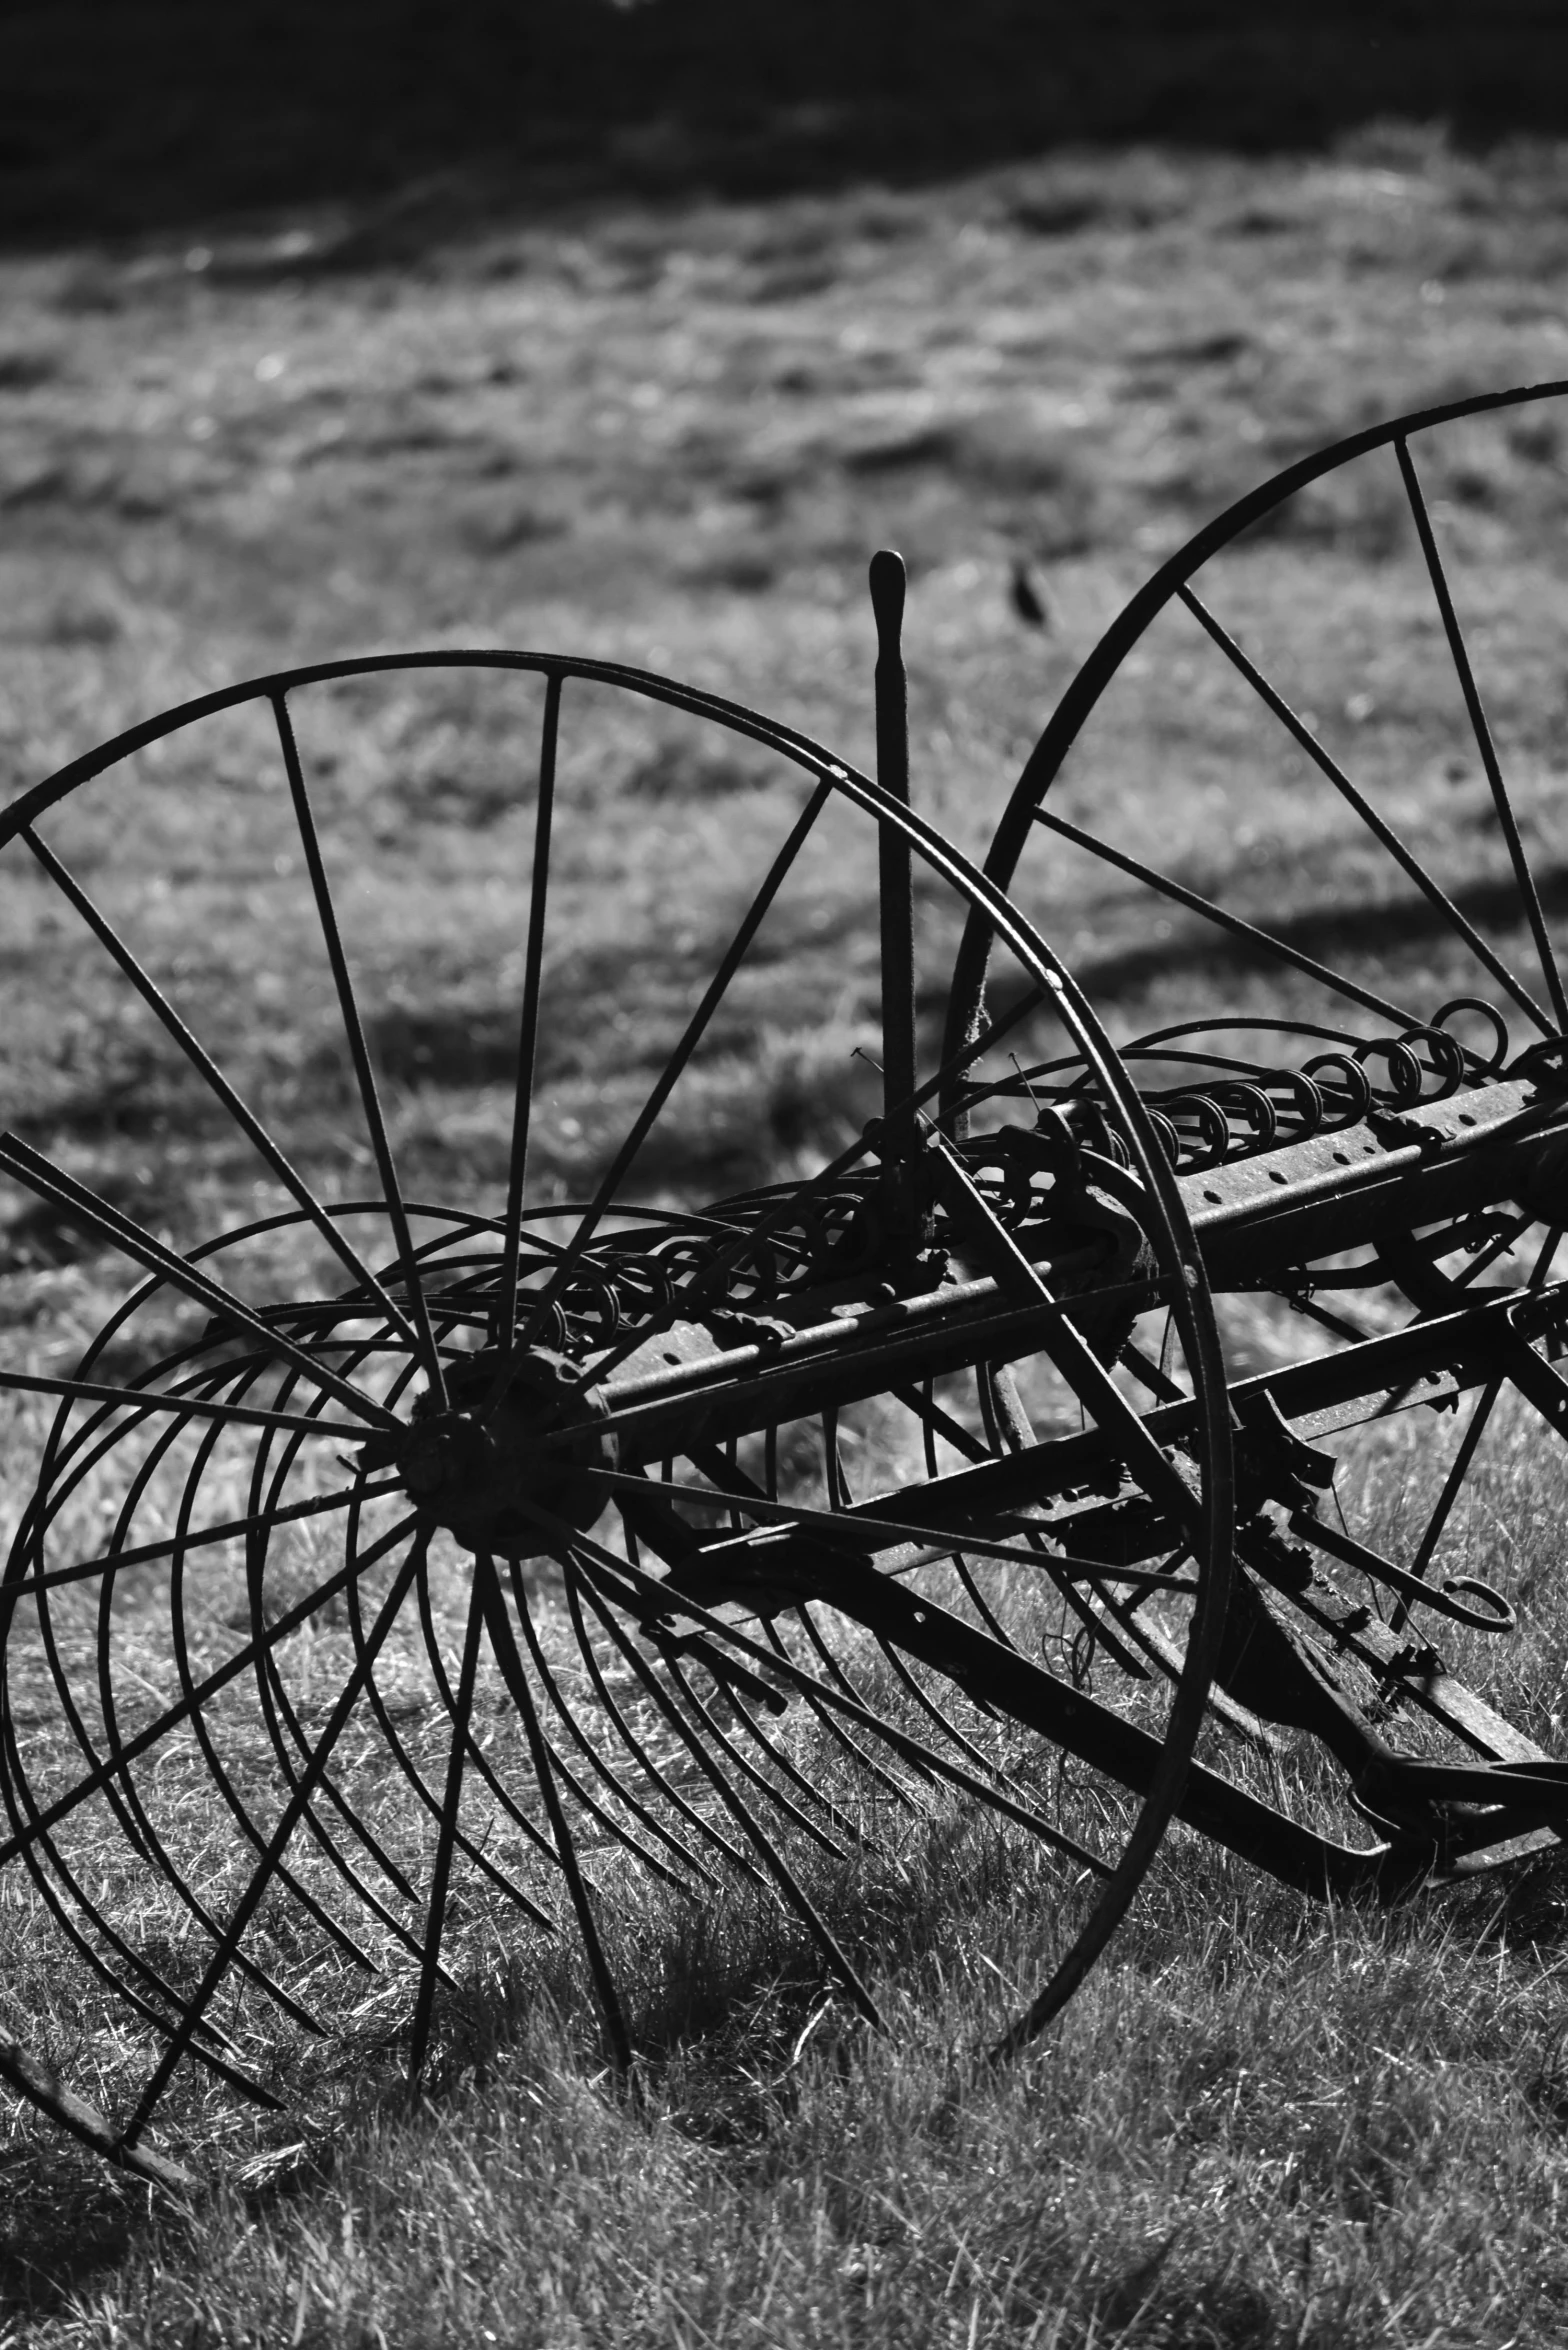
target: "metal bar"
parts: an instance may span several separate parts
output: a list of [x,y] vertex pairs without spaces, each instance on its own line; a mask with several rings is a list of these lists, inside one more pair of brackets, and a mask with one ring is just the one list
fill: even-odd
[[[950,1558],[959,1548],[978,1557],[1046,1572],[1051,1579],[1101,1579],[1146,1587],[1191,1592],[1194,1584],[1170,1576],[987,1539],[967,1526],[952,1529],[950,1544],[935,1541],[938,1529],[888,1517],[871,1504],[848,1504],[838,1512],[774,1501],[759,1493],[683,1485],[675,1489],[676,1498],[694,1503],[715,1503],[734,1497],[745,1512],[769,1525],[814,1537],[812,1548],[827,1561],[841,1551],[858,1558],[901,1545],[919,1547],[919,1558],[896,1562],[899,1573]],[[770,1537],[745,1531],[701,1540],[702,1569],[719,1577],[730,1568],[742,1572],[754,1558],[757,1577],[763,1580],[785,1555]],[[656,1489],[645,1475],[585,1465],[582,1472],[611,1491],[646,1495]],[[929,1485],[908,1489],[916,1497],[929,1491]]]
[[[1505,1374],[1499,1371],[1488,1380],[1477,1400],[1451,1462],[1442,1489],[1412,1561],[1410,1572],[1419,1581],[1424,1581],[1453,1506],[1505,1382]],[[1540,1249],[1525,1286],[1533,1291],[1542,1287],[1561,1234],[1559,1227],[1551,1227]],[[1402,1596],[1390,1614],[1389,1629],[1396,1634],[1404,1629],[1414,1603]],[[1481,1269],[1479,1257],[1464,1269],[1459,1281],[1467,1282]]]

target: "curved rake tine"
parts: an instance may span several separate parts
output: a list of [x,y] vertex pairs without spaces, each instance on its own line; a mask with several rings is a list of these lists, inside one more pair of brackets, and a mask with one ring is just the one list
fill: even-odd
[[[801,1693],[814,1721],[850,1758],[853,1764],[903,1808],[921,1818],[930,1814],[885,1768],[857,1742],[821,1701],[814,1691]],[[767,1617],[763,1626],[766,1637],[779,1656],[793,1662],[789,1649],[778,1630],[776,1619]],[[804,1621],[805,1607],[799,1606],[790,1611],[797,1620]]]
[[[20,1852],[34,1885],[56,1924],[100,1981],[162,2035],[172,2030],[171,2014],[180,2007],[180,1995],[110,1922],[55,1843],[28,1782],[8,1707],[4,1717],[5,1767],[0,1768],[0,1782],[13,1832],[11,1845]],[[226,2034],[208,2022],[194,2052],[229,2084],[271,2106],[278,2104],[230,2060],[237,2054]],[[66,1906],[61,1887],[78,1914],[121,1960],[131,1977],[140,1977],[148,1992],[116,1972]]]
[[1395,452],[1471,727],[1487,779],[1560,1033],[1568,1030],[1568,999],[1544,919],[1539,897],[1491,734],[1408,443],[1403,434],[1394,441]]
[[[937,1428],[934,1416],[937,1410],[932,1391],[932,1382],[928,1380],[920,1390],[899,1392],[899,1399],[919,1419],[928,1479],[935,1479],[939,1473],[936,1449]],[[966,1592],[988,1631],[1006,1646],[1015,1645],[994,1615],[978,1588],[961,1553],[954,1552],[953,1563]],[[984,1448],[973,1441],[965,1457],[984,1458]]]
[[[507,1790],[470,1728],[466,1736],[466,1766],[474,1770],[499,1808],[528,1843],[553,1866],[555,1855],[549,1839]],[[449,1716],[455,1717],[457,1698],[440,1649],[431,1602],[428,1571],[420,1575],[418,1590],[419,1612],[426,1650],[441,1701]],[[384,1717],[384,1731],[391,1750],[413,1784],[422,1777],[388,1712]],[[525,1895],[483,1855],[478,1864],[490,1869],[495,1880],[538,1922],[553,1932],[555,1923],[542,1910],[530,1911]],[[472,1864],[480,1848],[470,1845],[467,1852]]]
[[[390,1938],[418,1961],[424,1953],[419,1935],[401,1919],[360,1871],[322,1816],[314,1795],[302,1811],[302,1825],[359,1908],[376,1921]],[[302,1784],[296,1756],[308,1763],[311,1750],[309,1737],[272,1658],[256,1663],[257,1696],[280,1775],[291,1792]],[[317,1792],[339,1819],[352,1842],[357,1843],[384,1876],[395,1894],[414,1908],[418,1905],[418,1889],[328,1772],[322,1772]],[[365,1656],[367,1635],[358,1608],[358,1576],[346,1593],[356,1660]],[[366,1677],[366,1694],[379,1727],[383,1721],[373,1669]],[[417,1536],[409,1556],[419,1559]]]
[[[751,1859],[699,1813],[653,1758],[627,1723],[607,1685],[585,1636],[584,1647],[599,1700],[615,1715],[621,1734],[647,1776],[682,1818],[738,1871],[759,1883],[764,1882]],[[580,1622],[580,1590],[634,1677],[662,1712],[667,1708],[667,1698],[647,1664],[630,1643],[589,1578],[579,1573],[574,1563],[567,1579],[568,1598]]]
[[148,2125],[200,2023],[234,1961],[241,1940],[273,1880],[276,1869],[334,1749],[357,1704],[372,1661],[387,1637],[412,1585],[416,1562],[413,1553],[402,1565],[373,1625],[366,1655],[356,1661],[296,1789],[280,1819],[197,1989],[188,2002],[163,2054],[121,2136],[121,2144],[133,2146]]
[[588,1890],[579,1866],[575,1842],[566,1819],[531,1690],[508,1623],[503,1592],[491,1558],[482,1553],[476,1557],[474,1571],[493,1654],[524,1723],[537,1779],[556,1846],[556,1855],[566,1880],[588,1963],[620,2073],[629,2079],[634,2071],[632,2047],[620,1998],[604,1951]]
[[437,1850],[432,1874],[417,1999],[411,2034],[409,2072],[410,2088],[417,2090],[425,2065],[445,1925],[450,1880],[483,1621],[481,1598],[477,1578],[471,1589],[450,1742],[446,1784],[441,1808]]
[[[599,1586],[634,1616],[651,1615],[655,1620],[676,1608],[721,1644],[732,1647],[743,1657],[783,1677],[803,1692],[813,1688],[838,1712],[912,1762],[967,1793],[975,1795],[1081,1865],[1107,1878],[1113,1873],[1101,1859],[1056,1830],[1035,1811],[1011,1797],[988,1763],[985,1776],[976,1776],[848,1694],[818,1680],[792,1661],[780,1658],[732,1624],[652,1576],[634,1562],[619,1560],[588,1537],[577,1539],[586,1583]],[[654,1685],[663,1709],[669,1714],[672,1701]],[[673,1718],[689,1743],[691,1737],[676,1709]]]
[[[660,1860],[620,1826],[566,1764],[554,1743],[545,1739],[553,1767],[575,1800],[603,1827],[609,1837],[630,1852],[654,1874],[682,1893],[687,1889]],[[557,1857],[549,1839],[521,1811],[495,1780],[471,1736],[468,1743],[470,1757],[490,1785],[508,1816],[514,1820],[553,1864]],[[433,1673],[449,1709],[453,1701],[450,1683],[438,1648],[426,1579],[422,1578],[420,1594],[421,1612]],[[556,1696],[522,1603],[519,1608],[532,1655],[552,1698]]]
[[[299,1784],[284,1730],[301,1755],[308,1755],[308,1741],[274,1652],[256,1663],[257,1696],[278,1769],[291,1790]],[[312,1838],[353,1897],[397,1941],[418,1955],[417,1939],[354,1866],[312,1802],[302,1816]],[[360,1610],[361,1579],[366,1570],[391,1553],[409,1530],[408,1521],[399,1521],[366,1551],[359,1548],[362,1504],[371,1495],[368,1487],[352,1497],[345,1545],[356,1572],[346,1594],[351,1634],[357,1657],[364,1652],[364,1633]],[[253,1622],[264,1612],[267,1547],[273,1526],[261,1493],[268,1465],[265,1439],[258,1449],[251,1480],[252,1526],[246,1544],[246,1576]],[[325,1771],[320,1792],[401,1898],[413,1905],[417,1898],[413,1885]],[[271,1476],[270,1497],[274,1502],[293,1463],[295,1440],[289,1439]],[[428,1537],[415,1518],[411,1550],[421,1573]],[[379,1718],[379,1692],[373,1669],[367,1677],[366,1692]]]
[[[662,1660],[681,1692],[716,1744],[768,1802],[830,1857],[843,1862],[849,1858],[846,1848],[822,1830],[788,1795],[753,1764],[718,1721],[711,1708],[693,1686],[674,1643],[661,1644]],[[812,1789],[761,1733],[744,1706],[735,1701],[733,1712],[768,1756],[812,1800],[823,1806],[837,1826],[852,1834],[857,1833],[817,1791]],[[717,1671],[713,1675],[726,1696],[730,1695]],[[693,1656],[692,1662],[707,1661]]]
[[[509,1560],[513,1603],[524,1633],[534,1670],[565,1730],[601,1780],[644,1827],[711,1884],[715,1880],[624,1782],[583,1731],[574,1710],[566,1701],[546,1657],[529,1609],[518,1560]],[[644,1861],[653,1874],[683,1895],[690,1895],[690,1885],[628,1833],[568,1768],[552,1741],[551,1750],[556,1769],[580,1805],[598,1819],[623,1847]]]
[[853,1966],[775,1842],[715,1762],[709,1750],[668,1693],[662,1693],[664,1712],[729,1813],[758,1852],[765,1872],[805,1926],[863,2014],[879,2028],[883,2028],[880,2013]]
[[362,1104],[400,1267],[404,1269],[413,1306],[419,1357],[438,1405],[446,1407],[444,1370],[434,1336],[370,1056],[325,871],[302,766],[285,695],[281,692],[270,696],[298,828]]
[[[907,1692],[936,1725],[945,1737],[983,1773],[1009,1784],[1005,1776],[930,1695],[895,1649],[886,1640],[879,1637],[877,1644],[884,1661]],[[978,1709],[990,1715],[993,1710],[981,1700],[970,1698]]]
[[[148,1814],[131,1768],[104,1792],[134,1847],[158,1870],[209,1941],[216,1942],[222,1931],[209,1908],[176,1864]],[[114,1579],[106,1576],[99,1584],[97,1661],[99,1708],[105,1738],[111,1746],[119,1744],[111,1644]],[[324,2028],[314,2014],[279,1985],[268,1971],[242,1951],[235,1962],[244,1974],[285,2014],[313,2035],[321,2036]],[[183,1692],[189,1694],[192,1684],[179,1599],[181,1560],[176,1552],[171,1576],[170,1603],[177,1675]],[[143,1481],[152,1475],[170,1438],[155,1447],[131,1486],[122,1508],[120,1523],[123,1527],[136,1507]],[[84,1757],[90,1764],[96,1757],[69,1691],[61,1688],[61,1705],[76,1732]],[[199,1475],[221,1431],[213,1429],[204,1436],[191,1471],[192,1480]],[[211,1759],[211,1748],[199,1707],[189,1719],[206,1758]],[[188,1480],[183,1501],[189,1506],[191,1487]],[[227,1782],[220,1771],[219,1784],[226,1791]]]
[[[222,1759],[200,1706],[189,1717],[191,1731],[199,1744],[210,1777],[244,1837],[260,1852],[265,1843]],[[369,1955],[286,1864],[280,1864],[279,1876],[294,1898],[349,1961],[371,1976],[379,1972]],[[194,1688],[184,1610],[179,1601],[187,1545],[179,1543],[171,1560],[170,1614],[173,1651],[182,1693],[189,1695]],[[194,1498],[194,1478],[182,1498],[182,1521]]]
[[[439,1824],[443,1808],[398,1730],[373,1670],[366,1681],[365,1697],[390,1754],[417,1803]],[[469,1865],[496,1887],[518,1912],[545,1932],[554,1932],[554,1922],[518,1882],[475,1841],[458,1830],[456,1848]],[[347,1801],[328,1787],[345,1824],[407,1901],[418,1904],[417,1890],[382,1842]],[[547,1858],[553,1858],[549,1844],[533,1823],[508,1803],[507,1810],[522,1834]],[[366,1636],[356,1585],[348,1593],[349,1624],[357,1655],[363,1651]],[[416,1957],[423,1957],[420,1939],[399,1923],[393,1930]],[[416,1591],[425,1584],[428,1558],[428,1536],[419,1560]],[[295,1742],[303,1751],[305,1734],[290,1710],[290,1730]],[[361,1896],[384,1914],[368,1890]],[[468,1749],[471,1760],[476,1750],[470,1738]]]
[[[215,1933],[212,1922],[153,1829],[128,1767],[117,1780],[109,1780],[103,1792],[130,1845],[160,1870],[180,1900],[208,1933]],[[40,1628],[61,1708],[84,1761],[92,1768],[100,1755],[83,1720],[60,1659],[47,1602],[40,1610]],[[105,1575],[99,1588],[98,1697],[104,1736],[111,1746],[118,1746],[115,1699],[110,1669],[109,1638],[113,1577]],[[151,1477],[179,1431],[173,1428],[159,1435],[127,1493],[118,1523],[121,1530],[129,1523],[145,1481]],[[175,1997],[141,1958],[110,1927],[96,1904],[86,1903],[86,1910],[136,1971],[177,2004]],[[245,1961],[250,1977],[305,2029],[319,2030],[315,2020],[265,1974]],[[186,1488],[187,1504],[204,1459],[222,1431],[214,1428],[204,1434]],[[191,1717],[205,1752],[208,1745],[198,1706]],[[176,1660],[182,1687],[190,1693],[190,1678],[182,1655]],[[176,1648],[183,1648],[183,1628],[176,1608]]]
[[[811,1613],[811,1602],[802,1602],[793,1612],[805,1631],[832,1683],[870,1720],[877,1720],[874,1708],[825,1641]],[[929,1780],[933,1774],[925,1764],[916,1760],[912,1750],[913,1742],[909,1742],[910,1751],[899,1749],[902,1759],[910,1763],[922,1780]]]
[[[352,1585],[361,1569],[352,1561],[327,1578],[305,1598],[279,1616],[197,1684],[190,1695],[171,1705],[121,1745],[114,1755],[101,1761],[67,1793],[46,1805],[28,1825],[0,1843],[0,1866],[4,1865],[100,1791],[131,1762],[148,1752],[193,1712],[254,1665],[258,1656],[289,1638],[314,1612]],[[408,1531],[416,1522],[412,1514],[399,1531]]]
[[[1008,1793],[1008,1778],[982,1757],[982,1776],[976,1776],[847,1693],[817,1679],[794,1662],[776,1655],[736,1626],[632,1562],[618,1559],[589,1537],[575,1537],[585,1577],[635,1617],[657,1620],[675,1609],[712,1636],[717,1646],[734,1648],[740,1656],[780,1675],[800,1691],[816,1690],[835,1711],[892,1747],[900,1755],[1007,1814],[1041,1838],[1101,1875],[1111,1874],[1102,1860],[1052,1828],[1040,1814]],[[666,1693],[658,1692],[666,1712],[671,1704]],[[546,1513],[532,1511],[543,1523]]]

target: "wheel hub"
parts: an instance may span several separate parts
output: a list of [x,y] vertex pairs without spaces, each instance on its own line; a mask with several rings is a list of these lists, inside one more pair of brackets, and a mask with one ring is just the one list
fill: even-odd
[[[547,1545],[537,1510],[585,1530],[601,1515],[608,1496],[587,1468],[616,1466],[616,1439],[596,1427],[604,1411],[582,1386],[580,1365],[551,1349],[535,1348],[517,1364],[499,1394],[504,1357],[488,1348],[447,1373],[448,1405],[442,1410],[428,1394],[415,1401],[407,1428],[360,1452],[363,1466],[393,1466],[415,1506],[470,1552],[532,1555]],[[582,1431],[564,1446],[559,1440],[566,1431]]]

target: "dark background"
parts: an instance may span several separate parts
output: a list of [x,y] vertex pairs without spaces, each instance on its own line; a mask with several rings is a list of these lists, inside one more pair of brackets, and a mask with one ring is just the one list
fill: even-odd
[[1069,8],[1034,0],[461,0],[8,0],[0,17],[0,233],[12,246],[68,236],[139,236],[229,214],[414,193],[416,207],[569,202],[613,186],[654,196],[704,189],[760,193],[865,176],[916,179],[1069,142],[1160,140],[1253,150],[1316,146],[1372,118],[1443,119],[1460,142],[1568,129],[1568,12],[1559,0],[1284,0],[1095,0]]

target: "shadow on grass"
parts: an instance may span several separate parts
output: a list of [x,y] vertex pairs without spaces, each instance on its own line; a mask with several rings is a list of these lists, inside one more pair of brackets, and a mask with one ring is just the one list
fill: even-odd
[[31,2155],[19,2151],[0,2159],[0,2318],[0,2331],[11,2321],[55,2314],[72,2295],[121,2262],[133,2245],[139,2221],[147,2215],[147,2190],[132,2191],[89,2157],[76,2160],[72,2151]]
[[[1351,969],[1369,953],[1369,939],[1382,959],[1444,937],[1462,945],[1444,914],[1422,897],[1395,903],[1310,905],[1290,914],[1264,914],[1255,925],[1283,944],[1333,968]],[[1264,945],[1217,928],[1198,915],[1180,917],[1186,927],[1168,939],[1070,959],[1073,976],[1098,1006],[1139,995],[1152,983],[1185,973],[1279,969],[1279,961]],[[1523,925],[1519,895],[1512,882],[1489,880],[1450,892],[1450,901],[1491,944]],[[1534,872],[1542,909],[1549,917],[1568,908],[1568,867],[1541,865]],[[1516,977],[1539,994],[1542,982],[1528,952],[1513,960]],[[991,1017],[1003,1018],[1023,991],[992,990]],[[1203,889],[1224,912],[1236,912],[1225,889],[1208,882]]]

